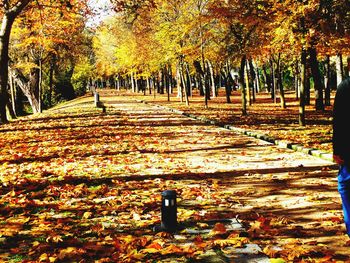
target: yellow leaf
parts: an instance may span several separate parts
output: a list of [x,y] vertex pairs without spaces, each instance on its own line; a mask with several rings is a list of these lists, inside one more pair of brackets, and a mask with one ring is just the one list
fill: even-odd
[[162,250],[161,249],[161,254],[164,255],[178,253],[182,253],[183,251],[183,249],[175,245],[171,244],[169,246]]
[[223,239],[219,239],[214,241],[214,244],[219,246],[222,247],[228,246],[239,247],[243,247],[245,243],[246,244],[248,243],[248,239],[243,237],[234,237],[236,238]]
[[47,254],[45,253],[43,253],[39,258],[39,262],[47,261],[49,258]]
[[277,248],[271,245],[266,246],[263,250],[263,252],[268,256],[274,258],[281,250],[282,249],[277,249]]
[[58,258],[62,260],[63,259],[67,259],[78,254],[80,254],[79,250],[77,248],[73,247],[68,247],[64,249],[62,249],[59,253]]
[[88,219],[92,216],[92,212],[85,212],[82,217],[84,219]]
[[35,247],[39,246],[40,244],[41,243],[37,241],[33,241],[35,242],[32,242],[32,246]]
[[280,258],[276,258],[274,259],[273,257],[271,260],[270,258],[270,263],[285,263],[285,260],[284,260]]

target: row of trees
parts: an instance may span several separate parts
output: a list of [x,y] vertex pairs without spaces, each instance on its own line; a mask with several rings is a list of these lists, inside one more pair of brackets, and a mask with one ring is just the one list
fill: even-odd
[[86,29],[86,19],[89,15],[88,0],[7,0],[0,4],[1,27],[0,32],[0,116],[2,124],[7,122],[9,113],[13,118],[21,108],[21,96],[27,98],[33,112],[41,112],[43,107],[49,107],[61,99],[70,99],[84,90],[90,77],[108,80],[117,87],[126,86],[137,92],[141,90],[156,91],[170,95],[176,89],[181,100],[189,104],[189,98],[194,87],[198,88],[206,106],[211,96],[216,96],[219,88],[225,87],[227,102],[230,102],[230,89],[239,87],[242,94],[242,113],[247,115],[247,106],[254,101],[256,92],[266,88],[274,101],[279,93],[282,108],[287,106],[284,101],[284,88],[294,88],[300,102],[300,124],[305,125],[305,105],[310,101],[310,82],[315,90],[316,110],[323,110],[325,105],[330,105],[330,90],[349,74],[350,36],[350,7],[347,0],[286,0],[282,1],[260,0],[110,0],[117,14],[108,19],[93,32]]
[[0,115],[2,123],[7,123],[9,115],[14,119],[17,114],[23,114],[23,101],[29,102],[30,108],[33,113],[41,112],[43,107],[49,107],[61,99],[72,99],[80,90],[85,89],[85,83],[92,69],[91,36],[86,30],[86,20],[89,14],[89,10],[86,0],[62,0],[58,1],[44,0],[37,1],[27,0],[19,1],[2,1],[0,8],[1,25],[0,34]]
[[330,105],[330,90],[335,87],[340,80],[349,74],[350,36],[350,7],[347,0],[287,0],[283,1],[263,0],[145,0],[134,0],[130,1],[112,0],[117,14],[99,27],[93,40],[96,57],[96,67],[102,78],[115,80],[115,86],[128,85],[135,91],[153,89],[170,94],[176,86],[180,98],[188,104],[192,86],[199,87],[206,107],[211,96],[215,96],[218,88],[222,86],[226,87],[227,101],[230,102],[230,89],[238,83],[242,93],[242,113],[247,115],[247,105],[254,100],[255,93],[262,86],[270,91],[274,100],[278,91],[282,107],[286,106],[284,100],[284,92],[285,86],[296,89],[296,93],[300,101],[300,124],[305,125],[305,106],[310,97],[310,79],[314,86],[316,110],[323,110],[326,104]]

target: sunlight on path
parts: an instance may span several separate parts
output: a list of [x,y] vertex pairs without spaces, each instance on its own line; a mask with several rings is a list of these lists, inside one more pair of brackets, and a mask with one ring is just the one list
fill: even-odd
[[[316,251],[321,256],[332,251],[341,258],[348,254],[346,247],[338,244],[344,240],[339,197],[336,188],[335,172],[331,162],[298,152],[281,148],[257,139],[237,134],[231,131],[197,121],[151,106],[131,101],[124,97],[110,97],[102,97],[107,107],[106,115],[93,106],[93,98],[88,97],[64,104],[40,115],[0,127],[0,131],[4,136],[0,139],[1,153],[0,223],[4,226],[0,231],[0,259],[19,257],[36,259],[44,255],[63,260],[73,254],[78,258],[102,259],[106,257],[143,259],[152,258],[163,263],[175,258],[179,263],[207,252],[221,244],[219,251],[228,251],[232,243],[242,248],[247,240],[237,232],[225,229],[225,239],[217,241],[218,236],[205,234],[200,239],[192,234],[183,234],[190,244],[167,237],[157,236],[151,231],[152,226],[159,223],[160,217],[159,205],[161,190],[173,189],[178,192],[178,219],[180,223],[195,224],[196,231],[214,230],[206,222],[210,220],[239,218],[248,232],[250,243],[259,243],[271,257],[268,250],[271,244],[279,251],[276,255],[289,255],[295,246],[303,249],[300,255],[310,255]],[[63,246],[78,247],[68,253]],[[157,242],[158,252],[149,249]],[[121,250],[116,244],[126,244]]]

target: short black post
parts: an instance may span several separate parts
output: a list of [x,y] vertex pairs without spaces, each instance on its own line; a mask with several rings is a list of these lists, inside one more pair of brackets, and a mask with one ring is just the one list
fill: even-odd
[[178,229],[177,216],[177,212],[176,191],[172,190],[167,190],[162,192],[161,196],[162,196],[161,217],[161,225],[154,228],[154,230],[158,232],[159,231],[170,232],[170,233],[174,232]]

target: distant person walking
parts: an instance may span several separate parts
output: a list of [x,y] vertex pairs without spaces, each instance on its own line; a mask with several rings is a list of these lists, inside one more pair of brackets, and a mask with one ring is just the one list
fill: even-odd
[[338,176],[338,190],[341,195],[344,218],[348,236],[350,237],[350,130],[349,126],[350,122],[350,77],[348,77],[338,85],[335,97],[333,109],[333,158],[336,163],[340,165]]

